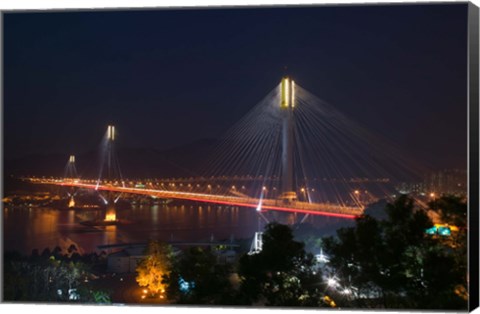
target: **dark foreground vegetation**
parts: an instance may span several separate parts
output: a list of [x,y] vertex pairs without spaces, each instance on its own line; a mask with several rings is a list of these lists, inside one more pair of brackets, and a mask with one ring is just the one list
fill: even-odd
[[23,256],[16,252],[5,252],[4,256],[3,297],[4,301],[36,302],[75,302],[101,304],[110,304],[110,292],[94,288],[94,282],[105,269],[105,254],[99,255],[95,253],[81,255],[76,252],[77,248],[73,245],[68,248],[68,253],[63,254],[58,246],[52,252],[47,248],[40,254],[35,249],[29,257]]
[[[263,234],[263,249],[257,254],[244,253],[233,263],[220,262],[212,249],[195,247],[176,254],[167,244],[151,241],[147,248],[146,257],[138,264],[136,279],[139,286],[148,289],[150,296],[157,296],[172,304],[259,306],[418,309],[447,309],[466,310],[468,301],[467,238],[467,208],[465,200],[454,196],[445,196],[430,203],[427,210],[419,207],[408,196],[401,196],[385,208],[386,218],[381,219],[366,215],[357,218],[353,227],[339,229],[336,236],[313,240],[311,235],[303,233],[303,238],[318,245],[324,253],[316,256],[306,250],[304,242],[298,240],[290,227],[275,223],[267,224]],[[94,283],[105,271],[105,256],[94,254],[80,256],[72,246],[67,254],[61,255],[58,250],[33,253],[28,258],[12,252],[4,253],[4,301],[43,302],[109,303],[112,291],[97,289]],[[451,226],[450,235],[428,232],[434,225],[432,218],[439,224]]]

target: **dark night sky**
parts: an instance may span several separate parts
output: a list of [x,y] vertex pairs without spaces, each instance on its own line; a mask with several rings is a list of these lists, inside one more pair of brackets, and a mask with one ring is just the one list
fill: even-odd
[[218,137],[280,82],[285,67],[298,84],[330,103],[351,118],[396,142],[418,159],[438,167],[465,167],[467,138],[467,4],[449,5],[413,5],[280,8],[218,10],[54,12],[50,13],[6,13],[4,17],[4,158],[15,158],[29,154],[78,153],[97,148],[109,122],[116,124],[121,145],[131,147],[152,147],[163,149],[188,143],[198,139]]

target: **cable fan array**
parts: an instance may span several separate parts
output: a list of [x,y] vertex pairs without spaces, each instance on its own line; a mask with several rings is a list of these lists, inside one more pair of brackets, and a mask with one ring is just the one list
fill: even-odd
[[[332,203],[348,206],[363,205],[381,198],[389,198],[394,192],[394,186],[400,182],[417,180],[427,169],[409,157],[394,144],[379,134],[375,134],[343,114],[334,107],[296,84],[295,89],[295,106],[293,110],[293,152],[294,183],[299,200],[315,203]],[[281,88],[280,84],[226,132],[203,168],[205,178],[213,182],[218,181],[223,188],[222,193],[253,197],[277,198],[282,194],[281,177],[283,172],[281,160],[282,154],[282,117],[280,108]]]

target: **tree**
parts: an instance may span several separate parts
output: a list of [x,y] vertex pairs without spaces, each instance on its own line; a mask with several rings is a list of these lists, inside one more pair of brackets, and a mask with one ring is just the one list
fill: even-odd
[[466,199],[458,196],[450,195],[443,195],[443,196],[429,203],[431,209],[439,214],[441,222],[451,226],[455,226],[458,230],[452,231],[450,236],[446,237],[438,236],[437,238],[444,246],[448,248],[447,253],[454,258],[454,264],[452,268],[456,270],[458,275],[462,280],[457,281],[454,289],[456,294],[460,296],[464,301],[468,301],[468,294],[467,290],[468,284],[468,269],[467,265],[468,253],[468,230],[467,207]]
[[143,287],[147,287],[152,295],[159,293],[164,293],[166,289],[166,286],[163,279],[170,274],[171,268],[172,250],[168,245],[154,241],[150,241],[147,248],[146,256],[138,265],[136,269],[137,273],[136,280],[139,285]]
[[91,293],[91,297],[94,303],[101,304],[109,304],[112,302],[108,293],[104,291],[92,291]]
[[341,229],[337,231],[337,238],[331,237],[324,239],[325,250],[331,256],[330,263],[340,276],[358,289],[357,296],[350,306],[358,306],[396,308],[416,308],[420,309],[455,308],[460,309],[467,305],[453,292],[461,279],[462,269],[455,265],[455,258],[438,237],[429,235],[424,231],[434,225],[424,210],[415,207],[413,199],[403,195],[398,198],[392,203],[386,206],[387,219],[378,220],[365,214],[356,219],[355,227]]
[[168,285],[167,294],[169,299],[175,299],[177,303],[186,304],[204,304],[231,305],[236,303],[232,286],[229,281],[229,276],[231,273],[231,267],[226,264],[222,265],[217,263],[217,258],[209,249],[205,249],[198,247],[194,247],[184,253],[179,258],[175,260],[173,270],[171,274],[167,279]]
[[24,274],[28,272],[28,263],[24,261],[22,257],[18,252],[10,251],[6,251],[4,254],[3,265],[4,263],[3,276],[3,291],[4,293],[3,298],[8,301],[28,300],[29,278],[26,278]]
[[5,256],[5,272],[6,276],[5,281],[7,289],[5,295],[6,300],[42,301],[47,302],[68,302],[75,301],[70,298],[74,292],[80,301],[88,301],[89,290],[83,289],[82,293],[78,293],[83,287],[83,283],[80,279],[86,275],[87,271],[86,265],[82,263],[59,259],[45,254],[39,256],[35,253],[28,257],[24,257],[18,254],[7,253]]
[[240,260],[239,273],[241,280],[241,293],[244,303],[260,302],[270,306],[319,306],[321,301],[321,295],[324,288],[322,284],[321,275],[314,268],[314,256],[305,252],[303,243],[294,241],[292,231],[288,226],[275,223],[266,225],[263,237],[263,247],[260,253],[252,255],[243,255]]
[[442,221],[449,224],[465,229],[467,226],[467,205],[466,200],[461,197],[452,195],[444,195],[442,197],[430,202],[429,207],[434,211],[439,213]]

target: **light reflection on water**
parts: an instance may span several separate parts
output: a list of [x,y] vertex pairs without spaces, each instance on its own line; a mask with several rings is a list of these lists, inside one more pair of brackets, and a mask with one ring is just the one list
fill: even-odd
[[[60,210],[48,208],[4,208],[4,250],[16,250],[29,255],[33,249],[38,249],[41,254],[42,249],[58,246],[65,250],[73,243],[81,253],[99,251],[97,246],[112,244],[145,242],[149,239],[156,239],[162,241],[177,241],[194,242],[209,241],[213,235],[214,240],[227,240],[233,237],[237,239],[253,237],[254,232],[264,228],[265,222],[259,218],[254,208],[243,208],[208,205],[195,206],[190,203],[172,205],[136,205],[129,209],[117,210],[117,218],[131,223],[108,226],[97,226],[93,227],[80,224],[81,221],[102,220],[105,216],[105,210]],[[275,219],[283,223],[291,223],[295,221],[300,221],[303,216],[297,218],[295,214],[271,213],[264,214],[271,220]],[[332,224],[338,224],[338,220],[316,216],[306,220],[318,227]]]
[[231,208],[211,206],[193,206],[189,204],[175,206],[159,205],[135,205],[131,209],[117,210],[117,218],[128,223],[108,226],[86,226],[79,223],[83,221],[100,220],[105,217],[105,210],[60,210],[48,208],[12,208],[4,209],[4,250],[14,249],[29,255],[34,248],[41,251],[47,247],[51,249],[58,245],[65,250],[74,243],[81,252],[91,252],[97,250],[97,246],[120,243],[128,243],[145,242],[149,239],[156,239],[164,241],[208,241],[213,235],[216,240],[228,240],[232,235],[236,238],[244,238],[251,237],[257,228],[255,209],[245,208]]

